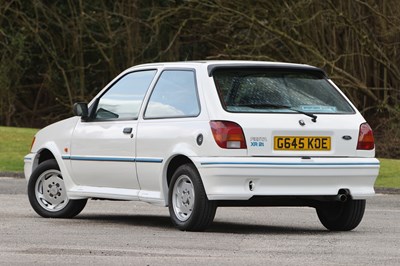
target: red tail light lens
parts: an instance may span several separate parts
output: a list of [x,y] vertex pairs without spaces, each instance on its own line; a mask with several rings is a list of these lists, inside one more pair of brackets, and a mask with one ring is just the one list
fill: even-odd
[[364,123],[360,125],[358,141],[357,148],[357,150],[371,150],[375,148],[374,141],[373,132],[371,128],[368,124],[369,123]]
[[247,148],[245,139],[243,131],[241,127],[237,123],[228,121],[211,121],[210,124],[213,135],[215,140],[219,147],[227,149],[245,149]]

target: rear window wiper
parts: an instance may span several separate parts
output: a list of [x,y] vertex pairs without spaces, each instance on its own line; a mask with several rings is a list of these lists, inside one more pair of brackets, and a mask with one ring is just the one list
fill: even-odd
[[314,114],[302,111],[301,111],[290,106],[284,105],[273,104],[269,103],[255,104],[248,103],[250,104],[237,104],[233,106],[236,106],[241,107],[260,108],[266,108],[270,107],[280,109],[288,109],[295,112],[303,114],[307,116],[311,117],[313,122],[316,122],[317,118],[318,117]]

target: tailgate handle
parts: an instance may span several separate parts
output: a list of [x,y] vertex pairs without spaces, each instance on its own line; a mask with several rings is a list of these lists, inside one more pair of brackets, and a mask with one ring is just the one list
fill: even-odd
[[124,128],[123,131],[124,134],[128,134],[132,133],[132,128],[130,127],[126,127],[128,128]]

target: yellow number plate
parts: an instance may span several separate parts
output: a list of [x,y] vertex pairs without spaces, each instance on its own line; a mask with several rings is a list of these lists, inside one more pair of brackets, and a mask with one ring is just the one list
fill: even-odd
[[331,137],[321,136],[274,136],[274,150],[297,150],[318,151],[327,151],[331,150]]

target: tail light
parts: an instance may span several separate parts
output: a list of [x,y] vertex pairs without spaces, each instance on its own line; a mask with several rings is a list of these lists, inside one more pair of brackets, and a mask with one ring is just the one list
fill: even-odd
[[237,123],[228,121],[210,121],[211,129],[215,140],[219,147],[227,149],[245,149],[247,148],[245,139],[243,131],[241,127]]
[[369,123],[364,123],[360,125],[358,141],[357,148],[357,150],[371,150],[375,148],[374,141],[373,132],[371,128],[368,124]]

